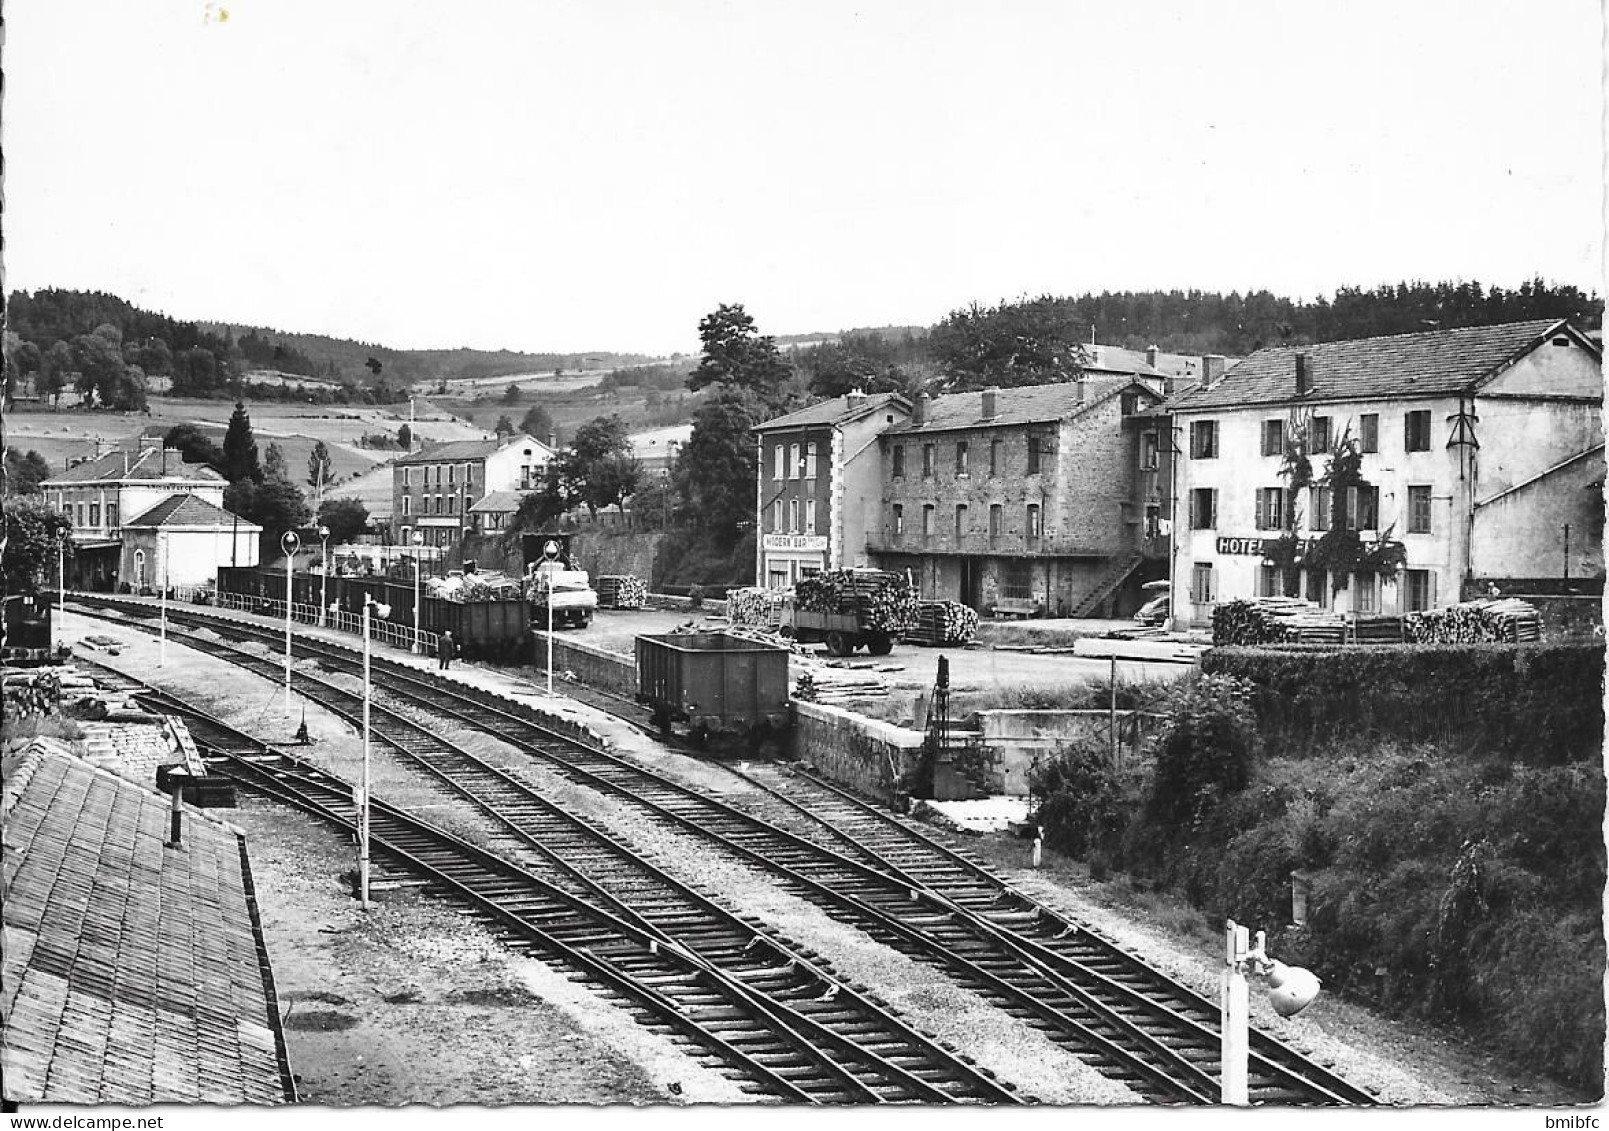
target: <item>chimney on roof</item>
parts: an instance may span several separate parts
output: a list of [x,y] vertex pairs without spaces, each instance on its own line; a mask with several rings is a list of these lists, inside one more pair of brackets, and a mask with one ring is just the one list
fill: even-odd
[[924,390],[918,394],[914,403],[911,421],[915,426],[925,425],[929,396]]
[[1202,387],[1210,387],[1223,377],[1225,370],[1225,358],[1221,355],[1202,355]]
[[1084,404],[1086,397],[1086,383],[1082,375],[1074,378],[1073,384],[1076,404]]
[[849,391],[846,395],[846,407],[852,409],[858,407],[866,400],[866,395],[864,391],[858,388]]
[[992,421],[998,417],[998,410],[997,399],[999,390],[995,386],[983,390],[981,394],[981,418],[986,421]]
[[1154,369],[1157,368],[1160,352],[1158,347],[1154,344],[1147,347],[1145,353],[1147,365]]
[[1296,391],[1297,396],[1305,396],[1311,389],[1311,374],[1308,355],[1304,353],[1296,353],[1295,358],[1295,369]]

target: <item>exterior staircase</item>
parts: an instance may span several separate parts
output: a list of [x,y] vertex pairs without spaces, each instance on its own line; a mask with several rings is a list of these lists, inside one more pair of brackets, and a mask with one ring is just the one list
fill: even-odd
[[1106,569],[1100,574],[1090,590],[1080,597],[1069,612],[1073,618],[1090,617],[1109,596],[1131,576],[1144,559],[1142,553],[1131,552],[1115,556],[1110,560]]

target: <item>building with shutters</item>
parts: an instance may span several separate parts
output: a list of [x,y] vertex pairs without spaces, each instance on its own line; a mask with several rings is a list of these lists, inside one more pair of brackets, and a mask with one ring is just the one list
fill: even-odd
[[[1602,578],[1604,449],[1601,346],[1567,321],[1544,320],[1262,350],[1167,401],[1155,419],[1171,460],[1170,520],[1175,536],[1171,577],[1175,628],[1205,625],[1219,602],[1265,595],[1299,595],[1342,613],[1391,615],[1455,602],[1486,579]],[[1311,545],[1338,524],[1371,545],[1385,537],[1401,543],[1407,560],[1395,575],[1360,573],[1347,576],[1306,564]],[[1320,477],[1338,443],[1354,440],[1360,456],[1358,475],[1339,499],[1322,483],[1294,489],[1281,469],[1297,436]]]
[[392,466],[392,527],[398,544],[410,545],[415,531],[422,533],[425,545],[442,547],[458,543],[485,521],[474,509],[488,494],[498,492],[525,492],[535,489],[554,453],[549,446],[526,434],[504,435],[496,439],[445,442],[399,457]]

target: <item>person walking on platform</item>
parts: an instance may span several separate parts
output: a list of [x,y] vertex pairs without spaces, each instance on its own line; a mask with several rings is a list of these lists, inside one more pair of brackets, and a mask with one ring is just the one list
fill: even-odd
[[450,631],[443,631],[438,646],[439,670],[448,670],[451,662],[457,651],[456,644]]

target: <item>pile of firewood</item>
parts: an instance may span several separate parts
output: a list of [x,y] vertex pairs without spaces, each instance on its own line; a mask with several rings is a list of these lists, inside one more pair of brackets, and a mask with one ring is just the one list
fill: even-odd
[[1405,617],[1407,640],[1417,643],[1460,644],[1498,642],[1515,643],[1540,640],[1541,622],[1537,609],[1528,603],[1514,598],[1474,600],[1440,609],[1411,613]]
[[975,638],[980,619],[978,613],[966,605],[949,601],[925,601],[919,603],[915,626],[905,632],[905,639],[915,643],[931,645],[956,645],[968,643]]
[[647,604],[648,590],[647,582],[633,575],[603,575],[598,578],[597,592],[599,607],[623,609],[641,609]]
[[735,627],[745,626],[771,630],[780,626],[783,606],[787,594],[785,590],[749,587],[729,590],[726,597],[726,613],[729,624]]
[[1213,612],[1213,645],[1251,645],[1277,643],[1342,643],[1346,628],[1343,618],[1303,599],[1286,597],[1266,597],[1247,600],[1237,600],[1220,603]]
[[919,604],[916,591],[901,575],[885,571],[866,569],[844,569],[824,572],[802,580],[796,586],[796,607],[807,611],[858,615],[863,629],[896,635],[906,633],[916,622]]

